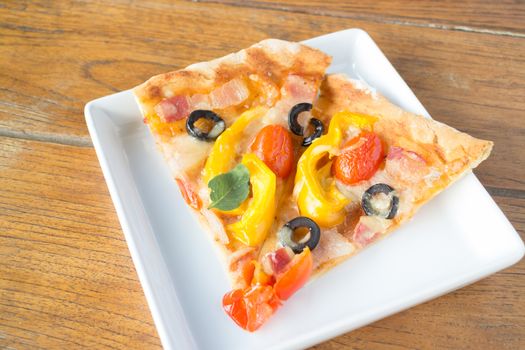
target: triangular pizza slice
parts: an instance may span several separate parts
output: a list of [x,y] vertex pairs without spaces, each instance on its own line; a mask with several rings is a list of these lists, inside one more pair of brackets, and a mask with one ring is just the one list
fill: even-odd
[[154,77],[134,90],[145,119],[165,158],[186,202],[196,211],[201,222],[220,248],[233,288],[222,299],[224,310],[242,328],[252,332],[263,325],[279,306],[316,274],[355,254],[411,218],[419,207],[488,156],[493,143],[476,139],[438,122],[405,112],[362,84],[339,75],[323,77],[331,58],[319,51],[299,44],[270,39],[234,54],[213,61],[196,64],[182,70]]

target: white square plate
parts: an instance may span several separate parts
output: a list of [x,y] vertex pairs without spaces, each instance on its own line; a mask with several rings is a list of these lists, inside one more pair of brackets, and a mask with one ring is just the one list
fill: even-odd
[[[222,296],[230,287],[211,242],[185,204],[145,125],[130,90],[88,102],[85,111],[88,127],[134,262],[163,345],[167,349],[285,349],[306,347],[362,326],[471,283],[519,261],[524,253],[524,245],[516,232],[475,176],[470,173],[423,207],[413,220],[395,233],[313,281],[297,293],[256,333],[248,333],[237,327],[221,309]],[[333,63],[328,72],[344,72],[353,78],[362,79],[398,105],[410,111],[428,116],[427,112],[366,32],[358,29],[351,29],[312,39],[304,42],[333,56]]]

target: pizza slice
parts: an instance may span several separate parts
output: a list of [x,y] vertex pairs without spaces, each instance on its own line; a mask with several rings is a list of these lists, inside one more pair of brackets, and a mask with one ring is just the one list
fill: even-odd
[[[253,325],[260,326],[282,302],[292,295],[314,276],[346,259],[387,235],[412,217],[421,206],[489,156],[493,142],[476,139],[439,122],[409,113],[396,106],[377,93],[369,89],[361,81],[353,81],[341,75],[326,76],[321,89],[321,94],[312,112],[320,124],[327,126],[327,132],[313,141],[304,151],[298,160],[293,193],[282,204],[276,216],[277,229],[271,232],[253,265],[247,272],[246,287],[229,292],[223,301],[226,310],[238,324],[250,330]],[[290,130],[294,129],[293,118],[290,118]]]

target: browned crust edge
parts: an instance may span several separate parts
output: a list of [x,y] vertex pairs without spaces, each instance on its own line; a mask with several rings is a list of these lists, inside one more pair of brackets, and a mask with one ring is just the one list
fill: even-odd
[[298,74],[304,77],[320,82],[324,75],[325,70],[331,62],[331,57],[316,49],[298,43],[275,39],[266,39],[247,48],[214,60],[193,64],[183,69],[154,76],[142,84],[132,89],[135,95],[144,115],[152,112],[153,106],[165,97],[164,89],[169,88],[172,95],[185,94],[208,93],[217,87],[237,77],[255,74],[266,77],[279,85],[288,74]]

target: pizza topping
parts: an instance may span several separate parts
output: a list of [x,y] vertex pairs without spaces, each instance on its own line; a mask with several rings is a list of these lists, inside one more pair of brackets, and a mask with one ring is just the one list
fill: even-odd
[[397,213],[399,202],[399,198],[392,187],[383,183],[378,183],[367,189],[363,194],[361,204],[364,211],[368,216],[375,216],[390,219],[394,218]]
[[311,81],[305,79],[300,76],[296,75],[288,75],[281,89],[281,93],[285,99],[289,99],[295,101],[313,101],[317,94],[317,88],[315,83]]
[[189,102],[192,110],[201,109],[210,109],[211,107],[209,96],[210,95],[204,94],[195,94],[189,97]]
[[[314,269],[331,260],[340,258],[352,254],[355,250],[354,245],[342,234],[347,234],[355,225],[355,224],[350,227],[346,228],[335,227],[323,230],[321,236],[320,242],[314,251],[312,251],[314,262]],[[357,221],[357,217],[355,221]]]
[[[235,160],[240,139],[244,138],[248,128],[252,121],[263,115],[267,110],[266,108],[259,107],[246,111],[238,117],[236,121],[221,134],[214,143],[211,151],[206,161],[203,171],[203,181],[206,185],[211,179],[220,174],[228,172],[232,167]],[[222,211],[223,214],[232,215],[241,215],[246,210],[247,200],[235,209],[227,211]]]
[[304,130],[303,126],[300,125],[298,121],[299,114],[306,111],[310,111],[312,108],[312,104],[310,103],[300,103],[292,107],[292,108],[289,113],[288,120],[289,127],[290,129],[295,135],[302,136],[304,135]]
[[276,175],[255,154],[247,154],[243,156],[242,163],[249,170],[250,176],[250,181],[253,195],[245,211],[239,221],[227,226],[227,230],[239,241],[244,244],[250,246],[257,246],[263,242],[274,221],[275,207]]
[[245,285],[249,286],[257,284],[263,285],[267,285],[272,284],[273,280],[272,274],[269,274],[265,272],[262,266],[259,262],[255,260],[251,260],[244,264],[242,273]]
[[[278,124],[289,127],[289,123],[286,116],[289,116],[290,111],[296,104],[304,103],[303,108],[303,112],[312,107],[311,104],[306,102],[311,102],[316,96],[317,92],[317,88],[314,81],[307,80],[295,75],[289,75],[286,79],[281,89],[281,93],[280,97],[264,118],[264,124]],[[297,111],[296,116],[302,112],[302,111]]]
[[327,163],[319,169],[320,164],[327,156],[331,148],[328,142],[325,143],[326,134],[305,151],[298,162],[294,193],[297,198],[297,202],[301,215],[312,218],[315,222],[324,227],[330,227],[339,224],[344,220],[345,214],[344,208],[350,201],[336,188],[334,179],[330,177],[330,167],[331,161]]
[[[300,103],[291,108],[289,113],[288,120],[289,127],[292,132],[296,135],[300,136],[304,136],[304,129],[298,121],[299,114],[306,111],[310,111],[312,108],[312,104],[308,103]],[[314,139],[319,138],[322,134],[324,130],[324,126],[322,122],[315,118],[310,118],[309,124],[314,128],[314,132],[310,135],[303,139],[302,145],[306,147],[312,143]]]
[[278,274],[283,271],[288,264],[292,259],[294,257],[294,253],[289,247],[285,246],[266,254],[262,259],[262,263],[264,270],[267,274]]
[[306,248],[302,253],[294,256],[286,265],[286,267],[272,278],[265,273],[257,262],[252,261],[245,265],[245,282],[252,283],[245,288],[236,289],[225,294],[223,298],[223,307],[225,311],[232,319],[237,324],[242,328],[251,332],[255,331],[267,321],[280,306],[283,301],[288,299],[308,281],[313,271],[313,259],[310,249]]
[[[315,248],[319,242],[321,232],[319,227],[312,219],[301,216],[293,219],[286,223],[280,230],[278,234],[281,244],[285,247],[291,248],[294,253],[299,254],[307,247],[311,250],[315,249]],[[300,240],[296,237],[301,229],[307,231]]]
[[417,153],[413,151],[407,150],[403,148],[396,146],[391,146],[389,149],[388,156],[387,154],[387,159],[391,160],[395,160],[407,158],[426,164],[426,160],[420,155]]
[[363,131],[355,138],[348,141],[343,147],[340,155],[336,157],[331,170],[337,179],[348,185],[356,183],[363,180],[367,180],[371,178],[377,170],[380,164],[384,160],[384,155],[382,143],[378,135],[372,132]]
[[374,231],[369,228],[369,227],[362,223],[358,223],[355,228],[354,230],[353,241],[357,243],[362,246],[365,246],[374,241],[378,233]]
[[385,170],[389,175],[403,183],[410,184],[416,183],[422,180],[425,176],[429,174],[430,170],[425,159],[417,153],[397,146],[390,147],[385,165]]
[[[202,142],[187,134],[188,133],[184,133],[158,144],[165,156],[167,162],[172,172],[178,177],[182,174],[192,173],[200,168],[205,161],[211,147],[211,144],[206,142]],[[184,153],[179,151],[184,148]]]
[[313,261],[312,254],[307,246],[303,251],[303,252],[295,256],[284,271],[276,276],[276,281],[273,288],[276,296],[281,300],[286,300],[290,297],[306,283],[312,274],[313,268]]
[[229,172],[216,176],[208,182],[208,186],[211,190],[210,196],[211,202],[209,208],[217,208],[221,210],[231,210],[240,206],[246,199],[248,197],[249,191],[250,173],[248,168],[243,164],[239,164]]
[[161,121],[166,122],[172,122],[176,121],[181,120],[187,117],[190,111],[190,104],[187,96],[178,95],[163,100],[154,107],[156,114],[160,117]]
[[[216,139],[225,129],[225,123],[223,119],[215,113],[209,110],[194,110],[190,115],[187,120],[186,125],[186,129],[189,134],[194,137],[200,140],[208,141],[212,141]],[[203,130],[195,125],[200,119],[204,119],[209,121],[214,124],[208,132],[203,131]]]
[[216,109],[220,109],[240,104],[249,97],[249,91],[246,85],[243,80],[239,79],[233,79],[220,87],[212,91],[209,95],[210,102],[212,108]]
[[294,161],[294,153],[292,139],[289,132],[283,127],[279,125],[268,125],[259,132],[251,146],[251,150],[280,178],[284,178],[288,177],[292,170]]
[[385,232],[391,224],[391,221],[380,217],[372,216],[361,216],[357,224],[354,229],[352,240],[357,243],[363,247],[371,243],[378,238],[381,234]]
[[201,109],[207,110],[212,108],[215,109],[221,109],[239,104],[246,100],[249,96],[249,90],[243,80],[239,79],[233,79],[212,91],[210,94],[195,94],[190,96],[184,95],[168,96],[154,107],[155,112],[160,118],[162,122],[168,123],[184,119],[193,111]]
[[310,135],[304,138],[302,144],[302,146],[306,147],[312,144],[313,141],[321,136],[324,130],[324,126],[322,122],[319,120],[315,118],[311,118],[309,124],[314,128],[314,132]]
[[368,128],[370,129],[376,118],[370,116],[343,111],[335,114],[330,123],[328,133],[322,136],[306,150],[298,161],[294,192],[301,215],[312,218],[319,226],[330,227],[343,223],[345,216],[345,207],[351,200],[344,196],[337,188],[334,180],[330,173],[334,162],[329,160],[339,152],[339,147],[343,140],[344,132],[348,127]]
[[280,305],[280,302],[271,286],[257,284],[246,288],[234,290],[224,295],[223,300],[223,307],[225,311],[237,325],[246,330],[252,332],[256,330],[265,323]]

